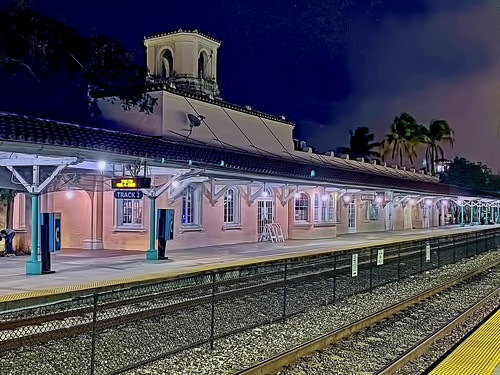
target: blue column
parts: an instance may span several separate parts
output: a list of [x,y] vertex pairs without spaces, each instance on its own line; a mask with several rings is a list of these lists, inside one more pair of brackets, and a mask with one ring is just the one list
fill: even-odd
[[479,209],[478,214],[478,224],[482,223],[481,222],[481,206],[479,206],[478,211]]
[[471,208],[470,213],[470,224],[472,227],[473,223],[473,211],[474,211],[473,209],[474,205],[473,207],[472,202],[470,208]]
[[464,225],[464,206],[462,203],[461,208],[461,221],[460,226],[463,227]]
[[39,194],[31,194],[32,201],[32,205],[31,210],[32,214],[31,223],[31,256],[29,260],[26,265],[26,275],[42,275],[42,265],[40,260],[38,260],[37,249],[38,251],[38,218],[39,214],[38,209],[38,200]]
[[150,248],[147,250],[146,255],[146,259],[149,260],[158,260],[158,251],[155,247],[155,226],[156,222],[155,215],[155,201],[156,197],[152,196],[150,196]]

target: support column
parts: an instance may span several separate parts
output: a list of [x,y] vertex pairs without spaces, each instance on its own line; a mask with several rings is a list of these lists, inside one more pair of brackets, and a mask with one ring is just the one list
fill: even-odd
[[461,208],[461,221],[460,225],[462,228],[465,224],[464,223],[464,206],[462,203]]
[[147,250],[146,255],[146,259],[149,260],[158,260],[158,251],[155,247],[155,226],[156,222],[155,215],[155,203],[156,197],[154,196],[150,196],[150,234],[150,248]]
[[481,222],[481,206],[479,206],[478,217],[478,223],[480,226]]
[[471,207],[470,214],[470,224],[472,227],[473,223],[473,213],[474,209],[473,211],[474,206],[471,203],[470,209]]
[[32,213],[31,224],[31,256],[29,260],[26,265],[26,275],[42,275],[42,265],[40,260],[38,260],[38,220],[39,212],[38,208],[39,200],[39,193],[31,194],[32,205],[31,209]]

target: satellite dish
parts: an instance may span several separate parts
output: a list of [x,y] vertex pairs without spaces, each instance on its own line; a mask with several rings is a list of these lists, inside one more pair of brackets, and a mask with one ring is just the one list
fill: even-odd
[[187,115],[190,123],[190,127],[199,127],[201,124],[201,119],[199,118],[204,118],[201,116],[197,117],[197,116],[190,114]]

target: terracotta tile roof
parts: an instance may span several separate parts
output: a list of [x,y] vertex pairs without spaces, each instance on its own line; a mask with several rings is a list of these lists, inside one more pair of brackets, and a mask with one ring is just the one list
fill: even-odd
[[[87,150],[95,150],[119,154],[183,163],[187,165],[191,160],[194,166],[209,167],[211,171],[226,171],[243,172],[255,175],[271,175],[304,180],[304,184],[321,182],[356,186],[361,185],[392,189],[424,192],[434,194],[471,195],[465,191],[449,185],[432,182],[412,180],[408,178],[398,178],[392,175],[375,173],[360,167],[359,170],[330,166],[325,163],[314,162],[301,159],[294,160],[265,157],[260,155],[219,148],[202,146],[166,140],[154,137],[96,128],[44,119],[0,112],[0,140],[24,143],[55,145],[62,147],[77,148]],[[313,169],[315,176],[310,176]],[[220,161],[224,161],[223,167]]]

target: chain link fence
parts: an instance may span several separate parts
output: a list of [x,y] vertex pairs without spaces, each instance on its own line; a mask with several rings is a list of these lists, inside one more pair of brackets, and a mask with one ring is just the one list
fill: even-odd
[[0,313],[0,374],[22,374],[35,372],[32,368],[25,369],[26,363],[39,363],[36,372],[53,374],[117,374],[163,358],[187,348],[198,347],[213,348],[217,340],[229,335],[277,321],[284,321],[291,316],[318,306],[334,303],[339,300],[415,274],[446,265],[500,246],[500,228],[471,233],[466,233],[357,249],[235,268],[212,271],[106,292],[45,305]]

